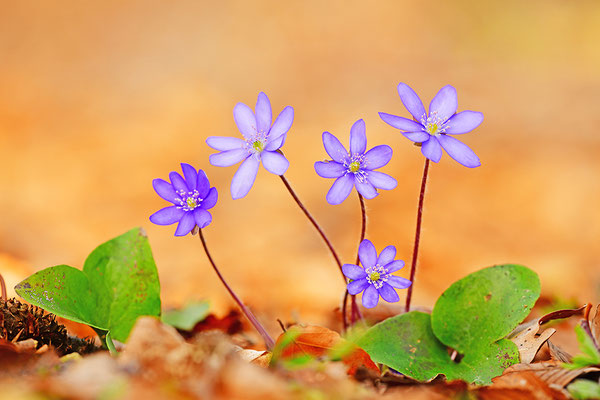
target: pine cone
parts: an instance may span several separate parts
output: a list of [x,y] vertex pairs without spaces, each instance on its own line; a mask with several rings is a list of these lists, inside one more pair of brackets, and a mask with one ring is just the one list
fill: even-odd
[[93,340],[74,337],[69,336],[65,327],[57,322],[55,314],[47,313],[42,309],[38,307],[20,302],[14,298],[6,299],[0,298],[0,337],[9,341],[15,340],[34,339],[38,342],[38,348],[45,344],[54,347],[57,353],[62,356],[69,353],[76,352],[83,354],[94,352],[101,349],[94,344]]

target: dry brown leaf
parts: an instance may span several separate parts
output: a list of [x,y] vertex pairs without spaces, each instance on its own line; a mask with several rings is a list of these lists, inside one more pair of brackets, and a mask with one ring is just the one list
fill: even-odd
[[237,346],[236,350],[236,354],[243,360],[250,363],[266,368],[269,366],[272,357],[272,353],[268,351],[261,351],[250,349],[244,349],[238,346]]
[[572,355],[571,355],[560,347],[549,340],[548,339],[547,343],[551,358],[555,360],[561,362],[570,363],[572,359]]
[[522,363],[531,363],[537,353],[544,342],[550,338],[556,331],[555,329],[551,328],[544,330],[540,335],[538,332],[540,328],[539,319],[538,319],[519,326],[510,334],[506,337],[516,344],[520,355],[520,359]]
[[589,367],[572,370],[563,368],[559,362],[551,361],[544,362],[529,364],[516,364],[505,370],[504,375],[505,375],[515,372],[529,371],[534,373],[543,381],[550,385],[556,385],[556,387],[564,387],[579,376],[587,373],[600,371],[600,368],[594,367]]
[[[308,326],[304,327],[296,326],[300,330],[300,334],[288,345],[282,350],[281,358],[286,359],[295,357],[299,355],[310,355],[314,357],[322,357],[328,355],[332,349],[345,343],[345,340],[336,332],[324,327],[316,326]],[[350,352],[342,357],[342,361],[349,367],[347,373],[353,376],[359,368],[363,367],[375,373],[379,374],[379,369],[367,353],[356,345],[352,345]],[[278,337],[277,343],[280,344],[282,339],[286,337],[284,333]]]
[[549,328],[539,333],[540,327],[544,324],[557,319],[564,319],[576,315],[582,315],[588,305],[575,309],[567,309],[559,310],[548,313],[537,319],[521,324],[510,333],[507,338],[513,341],[518,347],[520,355],[521,363],[531,363],[541,347],[557,330],[553,328]]
[[600,304],[597,304],[595,312],[589,323],[590,325],[590,329],[594,339],[596,342],[596,344],[600,344]]
[[567,400],[570,398],[563,392],[562,388],[553,388],[548,383],[543,380],[534,372],[529,370],[523,371],[514,371],[505,373],[501,376],[494,378],[491,386],[481,388],[477,390],[478,398],[485,400],[549,400]]

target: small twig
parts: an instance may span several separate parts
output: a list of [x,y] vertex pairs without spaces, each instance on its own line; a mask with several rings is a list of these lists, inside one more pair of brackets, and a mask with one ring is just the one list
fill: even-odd
[[278,318],[277,321],[281,328],[284,333],[287,331],[282,321]]
[[0,275],[0,283],[1,291],[0,295],[1,295],[0,299],[5,300],[7,300],[7,294],[6,285],[3,277],[1,273]]

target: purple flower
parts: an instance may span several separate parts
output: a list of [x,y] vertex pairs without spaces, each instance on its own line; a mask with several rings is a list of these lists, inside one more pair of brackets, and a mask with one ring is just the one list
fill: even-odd
[[209,156],[210,164],[221,167],[227,167],[243,161],[234,175],[231,184],[231,194],[234,200],[245,197],[255,181],[259,166],[261,161],[266,170],[277,175],[283,175],[289,167],[289,162],[278,149],[282,147],[285,141],[287,133],[293,124],[294,112],[292,107],[288,106],[284,108],[272,125],[272,111],[270,102],[265,93],[261,92],[256,103],[255,113],[246,104],[238,103],[234,108],[234,119],[244,139],[228,137],[212,136],[207,139],[206,143],[212,148],[221,152]]
[[318,175],[324,178],[336,178],[326,197],[327,202],[333,205],[342,203],[349,195],[354,186],[364,198],[371,199],[377,196],[377,189],[391,190],[397,186],[397,181],[389,175],[374,170],[385,166],[390,160],[392,156],[392,148],[386,145],[379,145],[366,152],[366,129],[364,121],[360,119],[353,124],[350,131],[350,153],[345,148],[335,136],[328,132],[323,133],[323,143],[326,151],[333,160],[315,162],[314,166]]
[[209,225],[212,220],[212,216],[207,210],[215,206],[218,196],[216,188],[211,188],[206,175],[201,169],[197,171],[189,164],[181,163],[184,179],[178,172],[169,172],[170,183],[160,179],[153,179],[153,186],[158,195],[175,205],[163,208],[150,216],[150,221],[158,225],[169,225],[179,222],[174,236],[184,236],[191,232],[196,226],[203,228]]
[[362,299],[363,307],[372,308],[378,304],[379,296],[388,302],[395,302],[399,301],[399,297],[394,288],[403,289],[408,288],[412,282],[404,278],[391,275],[392,273],[397,271],[404,267],[404,262],[401,260],[394,260],[396,254],[396,250],[394,246],[388,246],[384,248],[378,257],[375,247],[369,240],[365,239],[360,244],[358,253],[362,267],[352,264],[344,264],[342,268],[344,275],[352,280],[347,287],[348,291],[352,296],[364,291]]
[[458,140],[448,135],[464,134],[471,131],[480,125],[483,120],[483,113],[473,111],[464,111],[457,113],[457,96],[456,89],[449,85],[445,86],[438,92],[429,105],[429,113],[427,113],[420,98],[409,86],[401,82],[398,86],[398,92],[403,103],[414,119],[413,120],[381,112],[379,114],[384,122],[400,130],[404,136],[416,143],[420,143],[422,154],[430,160],[437,163],[441,159],[442,153],[442,147],[455,160],[466,167],[473,168],[481,165],[480,160],[470,148]]

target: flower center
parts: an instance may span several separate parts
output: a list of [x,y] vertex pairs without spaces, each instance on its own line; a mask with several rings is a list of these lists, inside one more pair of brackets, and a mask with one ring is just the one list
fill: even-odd
[[359,172],[361,165],[359,161],[354,161],[352,162],[351,162],[348,168],[349,171],[353,173]]
[[252,148],[253,148],[255,152],[262,152],[264,148],[264,143],[261,141],[257,140],[252,143]]
[[436,110],[430,116],[425,119],[425,115],[421,118],[421,122],[425,129],[425,131],[431,135],[436,135],[443,134],[449,126],[439,116]]
[[258,155],[265,149],[267,140],[266,134],[262,132],[258,132],[254,137],[247,139],[245,147],[249,154]]
[[202,199],[199,198],[199,194],[197,190],[188,192],[181,190],[176,193],[181,197],[174,200],[180,204],[176,207],[185,211],[191,211],[195,209],[201,205]]
[[388,271],[383,267],[377,264],[372,267],[366,269],[367,277],[367,281],[377,289],[381,288],[388,279],[389,275]]

